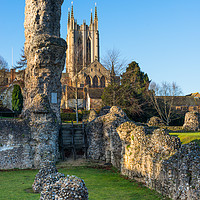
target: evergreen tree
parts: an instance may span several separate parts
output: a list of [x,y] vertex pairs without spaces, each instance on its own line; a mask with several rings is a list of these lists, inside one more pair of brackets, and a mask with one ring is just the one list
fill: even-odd
[[[152,112],[152,107],[150,104],[150,100],[148,94],[148,90],[149,84],[150,82],[147,74],[141,71],[139,66],[137,62],[133,62],[128,65],[126,72],[123,73],[121,77],[121,85],[115,86],[117,85],[112,84],[106,88],[105,89],[102,98],[104,104],[110,106],[115,105],[121,107],[127,113],[129,117],[137,121],[145,121],[145,122]],[[114,93],[115,95],[112,94]],[[114,102],[115,104],[112,103]]]
[[147,117],[147,111],[149,108],[149,103],[148,90],[149,84],[150,82],[147,74],[141,71],[139,65],[134,60],[133,62],[129,64],[127,68],[125,73],[122,74],[122,76],[121,83],[123,100],[121,102],[122,106],[126,111],[129,116],[134,119],[139,118],[143,119],[141,120],[136,119],[139,121],[147,120],[143,117],[144,112]]
[[113,82],[109,85],[107,86],[109,87],[105,87],[104,90],[102,97],[101,97],[104,104],[110,106],[117,106],[119,105],[118,101],[119,101],[118,95],[119,95],[120,88],[119,84],[118,84],[114,82]]
[[149,84],[150,82],[147,74],[141,71],[139,65],[134,60],[133,62],[129,64],[127,68],[125,73],[122,74],[121,84],[124,86],[128,86],[132,88],[137,94],[141,94],[148,90]]
[[14,87],[12,95],[12,109],[18,116],[21,112],[23,107],[23,95],[22,97],[21,89],[19,85],[14,85]]

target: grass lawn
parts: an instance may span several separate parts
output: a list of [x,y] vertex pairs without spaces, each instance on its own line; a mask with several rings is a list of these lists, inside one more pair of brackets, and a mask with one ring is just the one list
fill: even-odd
[[[84,179],[89,192],[89,199],[92,200],[153,200],[157,200],[166,199],[156,192],[145,187],[141,184],[134,181],[127,180],[119,174],[111,170],[90,168],[84,167],[65,168],[59,169],[59,172],[66,174],[75,175],[83,179]],[[0,171],[0,200],[38,200],[41,194],[34,194],[31,188],[34,178],[38,171],[36,170],[19,170],[15,171]]]
[[170,135],[178,136],[180,139],[182,143],[182,144],[186,144],[192,141],[196,141],[200,146],[200,132],[190,132],[186,133],[170,133]]

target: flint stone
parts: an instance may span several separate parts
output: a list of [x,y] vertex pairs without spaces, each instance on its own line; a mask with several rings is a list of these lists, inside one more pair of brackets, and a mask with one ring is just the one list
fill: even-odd
[[200,128],[200,116],[198,112],[195,112],[194,111],[186,113],[185,118],[185,123],[184,121],[183,129],[190,131],[198,131]]

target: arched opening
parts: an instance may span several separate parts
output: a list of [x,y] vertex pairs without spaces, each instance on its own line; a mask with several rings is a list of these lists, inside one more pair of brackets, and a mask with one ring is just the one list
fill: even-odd
[[100,87],[103,88],[105,87],[105,77],[103,75],[100,80]]
[[86,78],[85,83],[85,85],[89,85],[87,86],[91,87],[91,80],[89,74]]
[[93,79],[93,88],[98,88],[98,79],[96,75],[95,75]]
[[86,51],[86,63],[88,66],[91,62],[91,42],[89,38],[87,40],[87,44],[86,48],[87,46]]

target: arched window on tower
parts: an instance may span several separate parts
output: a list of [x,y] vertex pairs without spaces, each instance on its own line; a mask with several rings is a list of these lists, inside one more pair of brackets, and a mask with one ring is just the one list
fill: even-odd
[[96,75],[95,75],[93,79],[93,88],[98,88],[98,79]]
[[86,56],[87,62],[86,64],[89,65],[91,62],[91,42],[89,38],[87,40]]
[[85,83],[85,85],[89,85],[87,86],[91,87],[91,80],[89,74],[86,78]]
[[105,77],[103,75],[100,80],[100,87],[103,88],[105,87]]

